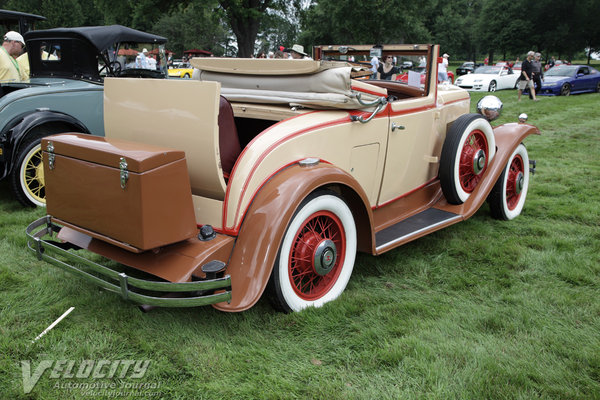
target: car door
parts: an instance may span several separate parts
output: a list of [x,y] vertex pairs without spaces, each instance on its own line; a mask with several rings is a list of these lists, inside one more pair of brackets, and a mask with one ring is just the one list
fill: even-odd
[[438,159],[434,155],[440,146],[442,139],[437,136],[434,126],[436,112],[434,96],[406,99],[393,102],[391,106],[388,133],[388,142],[385,166],[378,206],[398,198],[416,189],[436,176],[438,168]]
[[515,76],[511,69],[504,67],[503,66],[498,77],[498,89],[502,89],[513,88],[514,86],[514,76]]
[[582,89],[580,90],[593,90],[595,89],[594,80],[592,76],[590,74],[589,68],[584,66],[585,67],[580,67],[578,71],[578,75],[583,73],[583,76],[579,77],[582,83]]
[[586,90],[586,87],[585,76],[581,76],[579,75],[584,74],[583,68],[579,67],[574,75],[571,86],[572,86],[572,91],[576,92]]

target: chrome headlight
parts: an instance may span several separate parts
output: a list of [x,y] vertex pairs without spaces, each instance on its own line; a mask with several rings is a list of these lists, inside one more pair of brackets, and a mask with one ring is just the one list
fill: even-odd
[[492,95],[488,95],[480,99],[477,104],[477,112],[484,116],[488,121],[492,121],[496,119],[500,116],[503,105],[502,101],[497,97]]

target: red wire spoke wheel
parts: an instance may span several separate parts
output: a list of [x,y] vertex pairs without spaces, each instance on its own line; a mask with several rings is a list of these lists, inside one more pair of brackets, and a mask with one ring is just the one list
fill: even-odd
[[522,193],[524,177],[524,166],[522,157],[520,155],[516,155],[511,162],[507,171],[508,175],[507,177],[506,194],[507,205],[509,210],[513,210],[516,208]]
[[355,222],[351,211],[342,198],[332,191],[319,191],[308,196],[300,205],[289,223],[281,243],[270,281],[272,296],[275,306],[285,311],[299,311],[307,307],[318,307],[340,296],[348,283],[353,269],[357,244],[357,236]]
[[295,236],[296,238],[290,252],[288,265],[290,282],[297,295],[304,300],[315,300],[321,297],[329,291],[337,279],[344,261],[345,247],[345,235],[342,223],[336,215],[329,211],[318,211],[305,220]]
[[479,182],[483,173],[487,169],[489,155],[488,152],[488,146],[485,134],[480,130],[474,130],[467,137],[463,145],[462,151],[460,155],[459,168],[459,180],[461,187],[465,192],[470,194],[475,188]]
[[488,198],[491,213],[494,218],[504,220],[511,220],[520,215],[524,206],[528,189],[530,172],[529,169],[529,158],[526,148],[523,144],[519,144],[513,152],[502,173],[495,184]]

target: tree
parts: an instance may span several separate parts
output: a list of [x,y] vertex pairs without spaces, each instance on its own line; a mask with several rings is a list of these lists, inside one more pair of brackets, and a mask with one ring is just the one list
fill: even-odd
[[600,9],[600,0],[585,0],[577,3],[577,8],[575,11],[574,19],[579,22],[577,23],[578,36],[580,37],[585,48],[588,49],[587,54],[587,63],[590,64],[591,54],[595,51],[600,50],[600,25],[598,22],[597,14]]
[[102,10],[99,14],[103,16],[102,24],[110,25],[117,24],[130,27],[133,27],[132,22],[133,9],[131,1],[127,0],[118,1],[110,0],[93,0],[94,3],[97,9]]
[[8,0],[5,5],[6,9],[19,11],[41,15],[47,17],[46,21],[41,21],[36,24],[36,29],[44,29],[56,27],[66,27],[81,26],[86,19],[84,11],[80,3],[76,0]]
[[481,10],[481,0],[455,0],[446,2],[441,5],[441,13],[433,13],[433,20],[426,24],[432,27],[434,42],[440,44],[443,52],[449,53],[453,59],[462,59],[476,61],[481,44],[479,39],[481,35],[477,27],[477,23]]
[[298,23],[298,19],[296,15],[295,9],[291,8],[286,12],[269,10],[266,16],[262,22],[262,27],[257,36],[258,47],[257,51],[267,52],[270,50],[275,50],[279,46],[295,43],[299,32]]
[[224,54],[225,50],[223,44],[227,42],[228,31],[219,13],[214,11],[218,6],[218,1],[195,1],[187,6],[179,5],[176,9],[160,18],[156,24],[152,27],[152,31],[168,38],[167,48],[172,51],[180,55],[186,50],[192,48],[197,48],[210,51],[215,55],[220,56]]
[[251,57],[254,53],[255,42],[262,23],[267,16],[267,9],[283,9],[285,2],[280,0],[219,0],[219,3],[225,14],[225,17],[229,24],[237,40],[239,57]]
[[431,41],[431,33],[426,24],[428,18],[434,10],[434,0],[427,0],[416,2],[401,0],[371,0],[368,5],[369,18],[365,17],[365,3],[361,0],[321,0],[313,4],[303,13],[301,21],[302,32],[300,36],[301,43],[320,44],[370,44],[399,43],[419,43]]

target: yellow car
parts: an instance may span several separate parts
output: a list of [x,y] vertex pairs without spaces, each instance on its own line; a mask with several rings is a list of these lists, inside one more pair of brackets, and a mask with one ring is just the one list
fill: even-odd
[[180,78],[187,79],[191,78],[193,70],[193,68],[171,68],[169,69],[168,70],[168,74],[170,78]]

